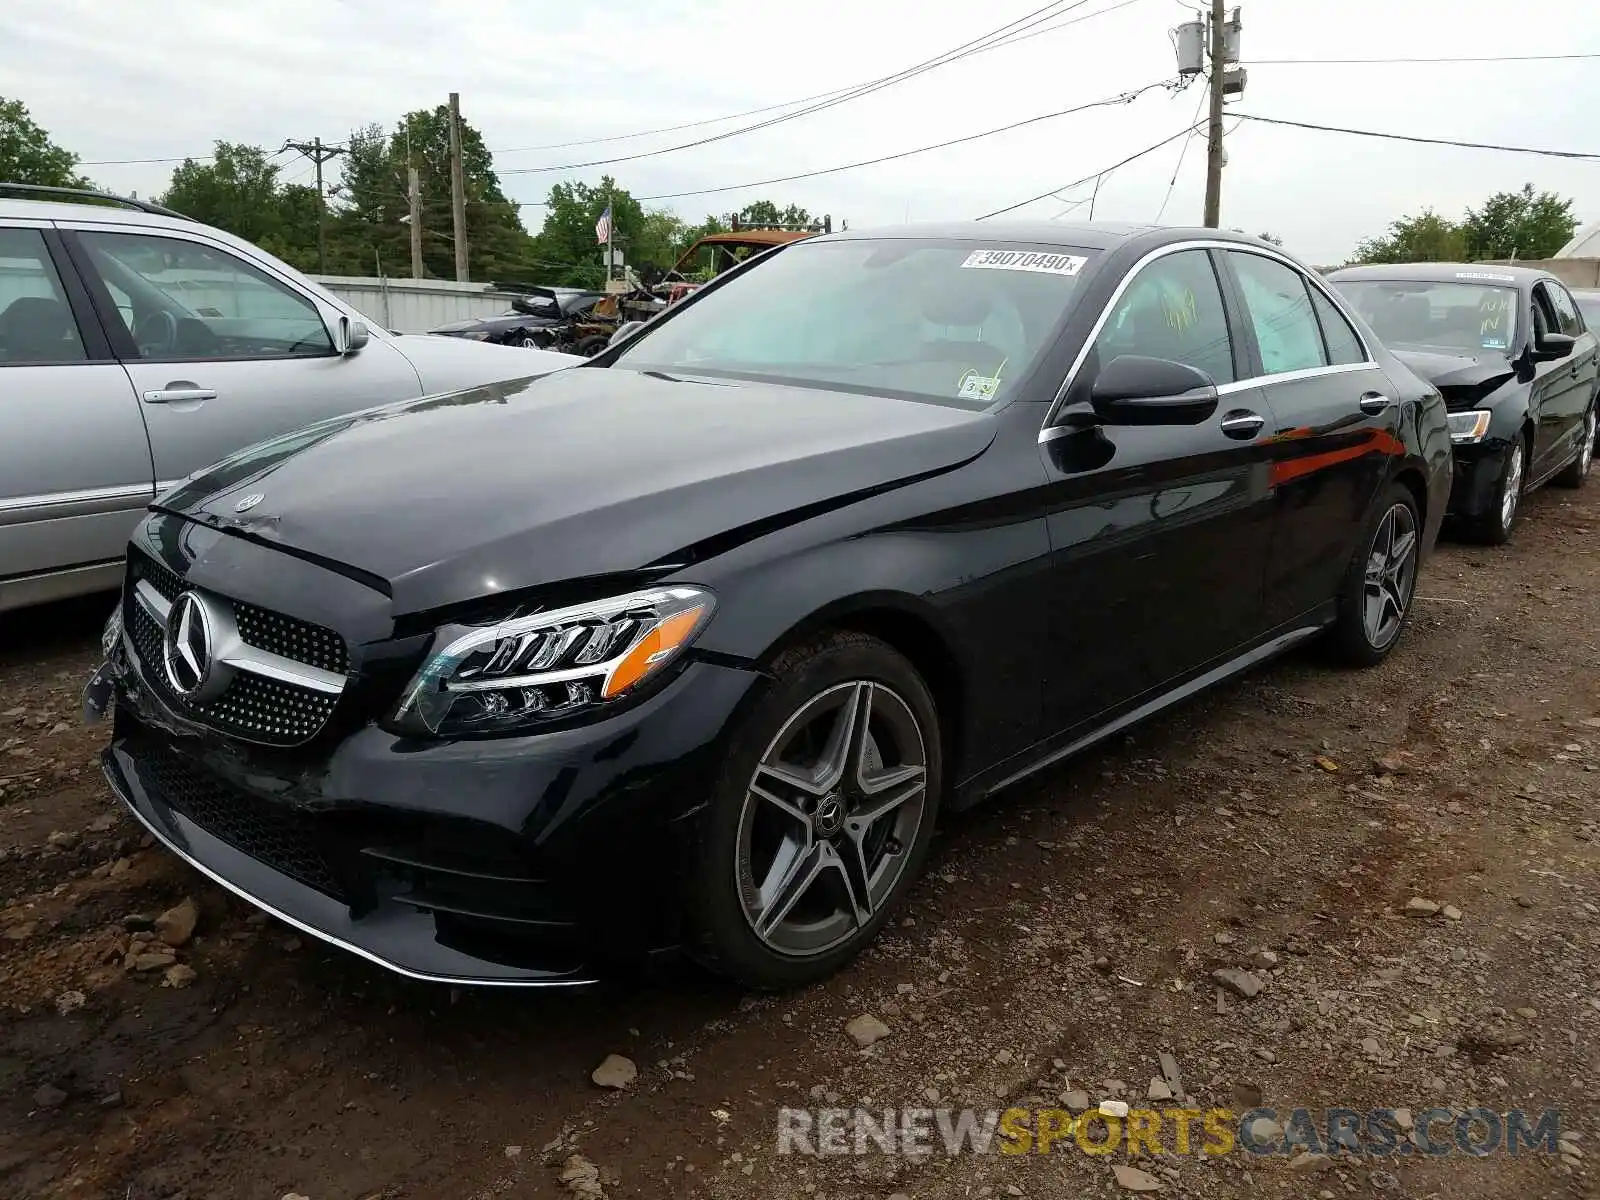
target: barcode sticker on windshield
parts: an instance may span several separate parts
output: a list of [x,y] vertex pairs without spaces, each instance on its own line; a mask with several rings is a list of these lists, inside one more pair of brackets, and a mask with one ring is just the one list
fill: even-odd
[[1046,273],[1070,276],[1076,275],[1087,261],[1087,257],[1055,253],[1002,250],[979,250],[972,253],[960,266],[964,269],[991,269]]

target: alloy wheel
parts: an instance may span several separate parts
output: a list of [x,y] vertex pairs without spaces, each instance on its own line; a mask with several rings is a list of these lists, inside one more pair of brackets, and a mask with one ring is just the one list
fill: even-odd
[[1398,503],[1392,506],[1380,521],[1369,550],[1365,579],[1363,625],[1369,643],[1376,649],[1387,647],[1398,635],[1411,600],[1416,578],[1418,542],[1416,518],[1410,505]]
[[1520,498],[1523,473],[1523,451],[1520,443],[1515,443],[1510,450],[1500,503],[1500,513],[1502,528],[1509,530],[1512,524]]
[[753,932],[770,950],[793,957],[812,957],[828,952],[868,925],[896,891],[928,810],[928,761],[923,732],[910,706],[895,690],[880,682],[856,679],[824,689],[801,706],[770,741],[748,784],[738,822],[736,881],[744,914]]

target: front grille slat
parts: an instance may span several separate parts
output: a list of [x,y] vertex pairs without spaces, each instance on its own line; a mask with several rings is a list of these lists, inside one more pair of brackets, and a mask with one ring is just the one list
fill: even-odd
[[[170,705],[201,720],[221,732],[263,744],[286,747],[299,745],[316,736],[331,717],[341,697],[239,669],[219,696],[200,704],[180,697],[167,680],[163,656],[165,632],[160,623],[132,596],[132,585],[143,578],[170,603],[186,589],[182,578],[145,555],[130,556],[128,602],[123,616],[146,683]],[[340,674],[347,674],[351,664],[343,638],[333,630],[241,601],[230,601],[240,637],[249,645],[299,663]]]

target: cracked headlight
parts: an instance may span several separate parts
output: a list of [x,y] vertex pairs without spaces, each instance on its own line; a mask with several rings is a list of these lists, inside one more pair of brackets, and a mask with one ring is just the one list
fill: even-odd
[[1493,414],[1486,410],[1468,410],[1449,414],[1448,419],[1452,442],[1456,444],[1472,444],[1482,441],[1488,431]]
[[714,608],[713,596],[703,588],[665,587],[511,619],[491,626],[445,626],[438,631],[434,650],[407,686],[390,722],[404,732],[437,736],[514,731],[544,721],[594,712],[621,698],[672,663],[705,626]]

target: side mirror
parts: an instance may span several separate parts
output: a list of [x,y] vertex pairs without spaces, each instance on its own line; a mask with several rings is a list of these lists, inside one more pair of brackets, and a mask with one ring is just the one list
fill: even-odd
[[334,350],[341,355],[348,355],[356,353],[366,345],[370,339],[370,333],[366,324],[362,321],[341,315],[335,324],[334,337]]
[[617,346],[642,329],[646,322],[638,320],[632,320],[624,323],[615,330],[607,342],[607,347]]
[[1537,338],[1533,351],[1533,355],[1536,361],[1552,361],[1568,357],[1573,351],[1577,340],[1574,336],[1556,332],[1548,332]]
[[1189,425],[1201,423],[1215,412],[1219,399],[1215,384],[1208,374],[1190,365],[1170,360],[1133,355],[1122,355],[1113,359],[1101,369],[1091,388],[1090,402],[1099,421],[1105,424],[1126,426],[1145,425]]

